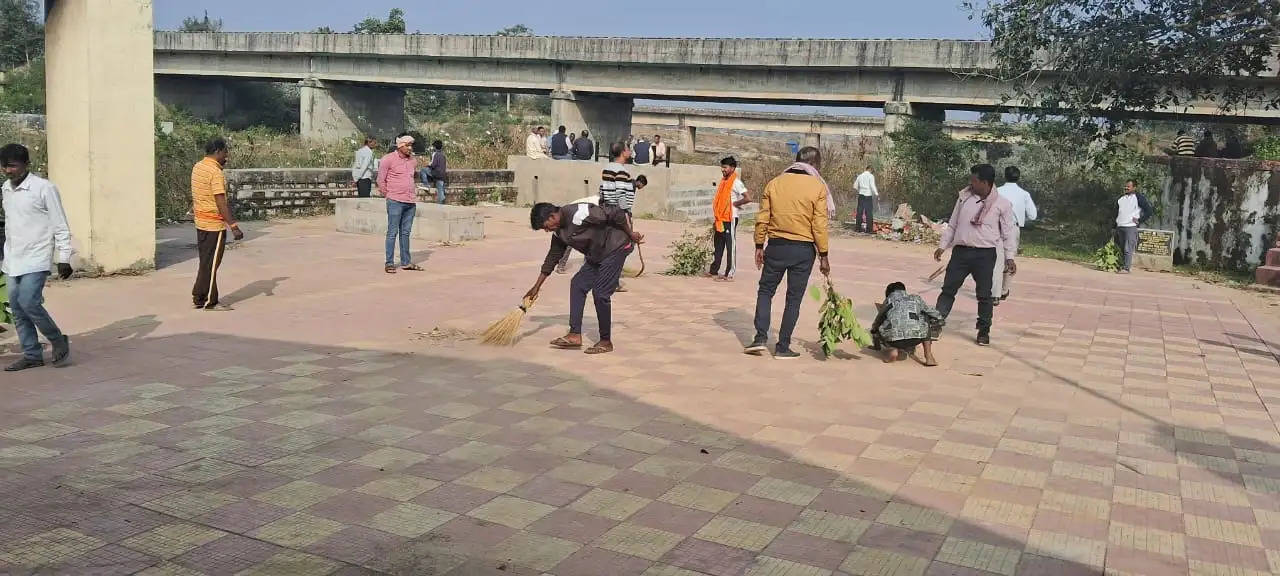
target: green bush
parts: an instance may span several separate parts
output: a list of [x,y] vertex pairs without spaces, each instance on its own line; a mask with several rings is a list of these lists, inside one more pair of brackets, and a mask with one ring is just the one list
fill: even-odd
[[1108,272],[1114,272],[1120,269],[1120,254],[1118,248],[1113,240],[1109,240],[1104,246],[1095,252],[1093,260],[1093,264],[1097,269]]
[[709,227],[702,227],[698,229],[686,229],[679,238],[672,242],[669,246],[670,251],[667,257],[671,265],[663,274],[675,276],[692,276],[704,273],[708,269],[712,256],[711,236]]
[[958,191],[968,185],[969,169],[978,159],[975,147],[970,143],[953,139],[944,131],[942,123],[910,118],[900,131],[887,135],[893,141],[888,153],[891,169],[883,187],[888,198],[895,202],[908,202],[915,211],[936,220],[948,217],[955,203]]
[[1254,145],[1254,152],[1252,157],[1259,160],[1280,161],[1280,135],[1273,135],[1258,140]]

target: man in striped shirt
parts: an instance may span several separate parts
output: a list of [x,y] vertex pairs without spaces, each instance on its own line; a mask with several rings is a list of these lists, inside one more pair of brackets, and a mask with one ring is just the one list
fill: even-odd
[[[632,178],[626,167],[631,157],[631,149],[623,142],[614,142],[610,148],[610,155],[612,159],[603,169],[601,179],[599,201],[600,206],[616,206],[625,212],[629,221],[635,201],[636,188]],[[616,292],[627,292],[625,287],[620,281]]]
[[626,165],[630,158],[630,151],[623,142],[617,142],[611,145],[610,152],[612,161],[605,166],[602,172],[600,189],[600,204],[604,206],[609,205],[616,206],[630,214],[635,200],[635,190],[631,175],[627,170]]

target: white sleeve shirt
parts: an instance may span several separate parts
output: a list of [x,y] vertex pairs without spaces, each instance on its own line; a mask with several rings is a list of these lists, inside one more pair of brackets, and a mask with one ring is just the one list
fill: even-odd
[[1018,228],[1024,227],[1026,222],[1037,220],[1037,209],[1029,193],[1015,183],[1006,183],[996,189],[1000,196],[1009,200],[1013,207],[1013,215]]
[[15,190],[7,179],[1,188],[5,215],[5,237],[3,270],[7,275],[14,277],[40,272],[50,272],[52,262],[69,263],[72,255],[71,233],[57,188],[49,181],[30,173]]
[[744,198],[748,190],[740,177],[735,179],[734,183],[731,189],[731,194],[732,214],[735,219],[739,217],[740,208],[735,204]]
[[878,196],[878,190],[875,181],[874,175],[868,171],[864,171],[855,179],[855,187],[859,195],[864,196]]

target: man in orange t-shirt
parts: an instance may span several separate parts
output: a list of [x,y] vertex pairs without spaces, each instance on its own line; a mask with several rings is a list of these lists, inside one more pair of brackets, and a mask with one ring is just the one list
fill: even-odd
[[227,228],[231,230],[235,240],[243,240],[243,234],[232,216],[226,194],[226,185],[223,169],[229,154],[229,147],[223,138],[214,138],[205,147],[206,156],[193,167],[191,181],[194,220],[197,231],[198,269],[192,295],[195,308],[213,311],[231,309],[219,305],[216,278],[225,250]]

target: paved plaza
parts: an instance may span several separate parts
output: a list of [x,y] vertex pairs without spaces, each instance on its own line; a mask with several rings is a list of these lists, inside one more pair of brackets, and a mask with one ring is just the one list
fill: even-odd
[[[792,363],[742,355],[750,336],[756,273],[746,265],[735,283],[660,276],[663,248],[681,232],[678,224],[642,222],[648,273],[614,297],[616,353],[596,357],[546,348],[566,327],[568,276],[553,277],[525,322],[523,338],[513,349],[482,348],[473,335],[514,307],[537,273],[549,236],[528,230],[526,210],[487,209],[487,240],[458,246],[416,245],[425,272],[382,273],[382,238],[333,233],[331,219],[257,223],[227,256],[218,280],[231,312],[190,310],[196,238],[187,228],[161,230],[160,269],[148,275],[55,283],[45,292],[51,313],[72,337],[74,365],[0,376],[0,572],[7,574],[328,574],[629,576],[1014,575],[1244,575],[1280,573],[1280,435],[1269,409],[1280,401],[1280,316],[1269,298],[1165,274],[1108,275],[1057,261],[1021,260],[1012,300],[997,308],[991,348],[972,344],[975,304],[968,284],[935,351],[942,366],[890,365],[852,350],[824,362],[816,348],[817,303],[807,298],[797,334],[808,354]],[[845,239],[832,242],[833,277],[869,325],[885,284],[899,279],[932,302],[939,288],[922,280],[935,268],[930,247]]]

